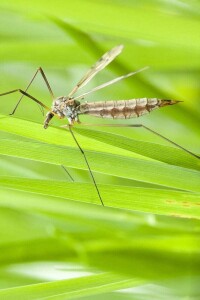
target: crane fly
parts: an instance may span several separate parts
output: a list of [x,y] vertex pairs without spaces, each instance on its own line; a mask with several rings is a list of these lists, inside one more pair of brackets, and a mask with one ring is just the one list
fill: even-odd
[[[94,64],[76,85],[67,96],[55,97],[47,78],[42,68],[38,68],[25,90],[17,89],[0,94],[2,96],[17,92],[21,93],[21,96],[10,116],[14,114],[22,99],[25,96],[34,101],[42,107],[48,110],[44,123],[45,130],[49,125],[49,123],[54,116],[60,119],[67,118],[69,123],[67,126],[75,142],[83,155],[101,203],[104,207],[104,203],[94,177],[86,156],[85,153],[78,142],[72,130],[72,126],[76,123],[80,123],[79,116],[83,114],[110,119],[128,119],[138,117],[151,112],[151,111],[165,106],[177,104],[182,101],[153,98],[137,98],[126,100],[99,101],[95,102],[81,102],[87,95],[113,84],[123,79],[127,78],[147,69],[149,67],[145,67],[136,71],[121,76],[100,85],[87,92],[84,93],[78,96],[74,96],[77,91],[84,86],[99,72],[114,60],[121,52],[123,48],[123,45],[119,45],[107,52]],[[48,89],[53,101],[51,109],[42,102],[26,92],[39,72],[40,73]],[[165,137],[159,133],[142,124],[99,124],[94,126],[132,127],[142,127],[154,134],[155,134],[188,153],[196,158],[200,159],[200,157]],[[91,124],[82,124],[85,125],[93,125]]]

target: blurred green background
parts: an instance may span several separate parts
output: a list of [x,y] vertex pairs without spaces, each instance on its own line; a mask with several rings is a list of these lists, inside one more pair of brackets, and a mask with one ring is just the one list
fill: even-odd
[[[0,186],[0,262],[0,298],[5,299],[148,299],[199,299],[199,284],[200,178],[199,174],[200,164],[198,159],[141,128],[84,127],[80,125],[73,130],[86,154],[106,207],[100,206],[99,200],[82,156],[68,131],[59,127],[68,122],[54,120],[48,130],[42,130],[44,117],[36,104],[24,98],[14,117],[8,116],[19,98],[18,93],[0,97]],[[42,66],[56,96],[67,95],[88,69],[104,52],[121,43],[125,46],[121,55],[79,92],[84,92],[102,83],[145,66],[151,66],[148,70],[88,96],[86,101],[111,100],[151,97],[182,100],[180,104],[155,111],[138,119],[110,121],[112,123],[144,124],[196,154],[200,154],[199,134],[200,108],[199,104],[200,90],[199,80],[200,66],[200,5],[199,1],[165,0],[143,1],[126,0],[72,1],[26,1],[22,0],[8,1],[0,0],[0,93],[19,88],[25,89],[37,68]],[[51,107],[51,98],[42,79],[39,74],[28,92],[47,105]],[[81,122],[103,124],[109,121],[83,116]]]

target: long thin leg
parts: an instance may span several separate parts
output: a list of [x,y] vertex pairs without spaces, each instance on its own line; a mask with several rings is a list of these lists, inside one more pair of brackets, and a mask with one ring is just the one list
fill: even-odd
[[[49,83],[45,74],[42,68],[40,67],[39,67],[32,78],[25,90],[26,93],[27,91],[34,80],[36,76],[38,73],[39,72],[40,72],[45,82],[50,94],[52,98],[53,99],[54,99],[54,95]],[[24,94],[22,94],[22,95],[18,101],[12,112],[12,113],[9,114],[12,115],[13,115],[18,107],[21,101],[24,96]]]
[[144,125],[140,124],[87,124],[81,123],[81,125],[90,126],[94,126],[92,127],[99,126],[104,127],[102,126],[111,127],[141,127],[147,130],[163,139],[174,145],[182,150],[195,157],[198,159],[200,159],[200,156],[197,155],[190,151],[178,144],[169,139],[157,132]]
[[16,90],[9,91],[5,93],[0,94],[0,96],[2,96],[13,93],[18,92],[25,96],[29,98],[43,107],[53,114],[55,116],[60,119],[60,117],[55,113],[47,106],[40,101],[36,99],[36,98],[31,95],[20,89],[14,89]]
[[165,137],[159,133],[155,131],[144,125],[140,125],[144,128],[156,135],[162,138],[171,143],[177,147],[181,149],[191,155],[197,158],[198,159],[200,159],[200,156],[197,155],[187,149],[176,143]]
[[77,140],[72,130],[70,125],[68,125],[69,130],[75,142],[83,155],[84,159],[86,163],[90,174],[93,182],[95,186],[98,196],[101,202],[102,206],[104,206],[104,204],[99,190],[93,174],[89,164],[86,156],[83,150]]
[[72,177],[67,169],[66,169],[64,165],[61,165],[61,166],[65,172],[66,172],[68,176],[71,180],[73,183],[74,181],[73,177]]

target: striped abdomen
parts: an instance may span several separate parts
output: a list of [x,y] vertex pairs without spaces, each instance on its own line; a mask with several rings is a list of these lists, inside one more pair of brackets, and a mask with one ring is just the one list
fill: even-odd
[[148,113],[157,108],[178,103],[180,101],[170,100],[163,100],[155,98],[140,98],[136,99],[125,100],[113,101],[105,101],[93,102],[85,103],[80,105],[80,114],[88,114],[97,117],[121,119],[125,119],[137,117]]

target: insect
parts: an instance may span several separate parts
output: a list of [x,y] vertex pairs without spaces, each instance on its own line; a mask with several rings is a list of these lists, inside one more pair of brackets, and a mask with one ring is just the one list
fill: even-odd
[[[119,81],[134,75],[148,68],[146,67],[119,77],[98,86],[89,91],[78,96],[73,96],[77,91],[84,86],[99,72],[114,60],[121,52],[123,48],[123,44],[113,48],[102,56],[88,71],[67,96],[55,97],[45,74],[42,68],[38,68],[30,82],[24,91],[20,89],[10,91],[0,94],[2,96],[13,93],[18,92],[22,94],[11,115],[14,114],[24,95],[38,104],[48,110],[44,123],[45,130],[49,125],[49,123],[54,116],[60,119],[67,118],[69,123],[68,126],[71,134],[84,157],[86,163],[100,200],[102,205],[104,206],[104,204],[94,177],[89,165],[86,155],[78,142],[72,130],[72,126],[75,123],[80,123],[79,117],[81,114],[85,114],[97,117],[101,117],[111,119],[128,119],[141,116],[148,113],[158,108],[179,103],[182,101],[174,100],[170,100],[154,98],[142,98],[125,100],[111,101],[86,102],[82,103],[81,101],[89,94],[106,87]],[[39,72],[41,74],[53,99],[52,107],[50,108],[34,97],[26,92]],[[142,127],[164,139],[195,157],[199,159],[200,157],[165,137],[159,133],[141,124],[104,124],[100,126],[138,127]]]

